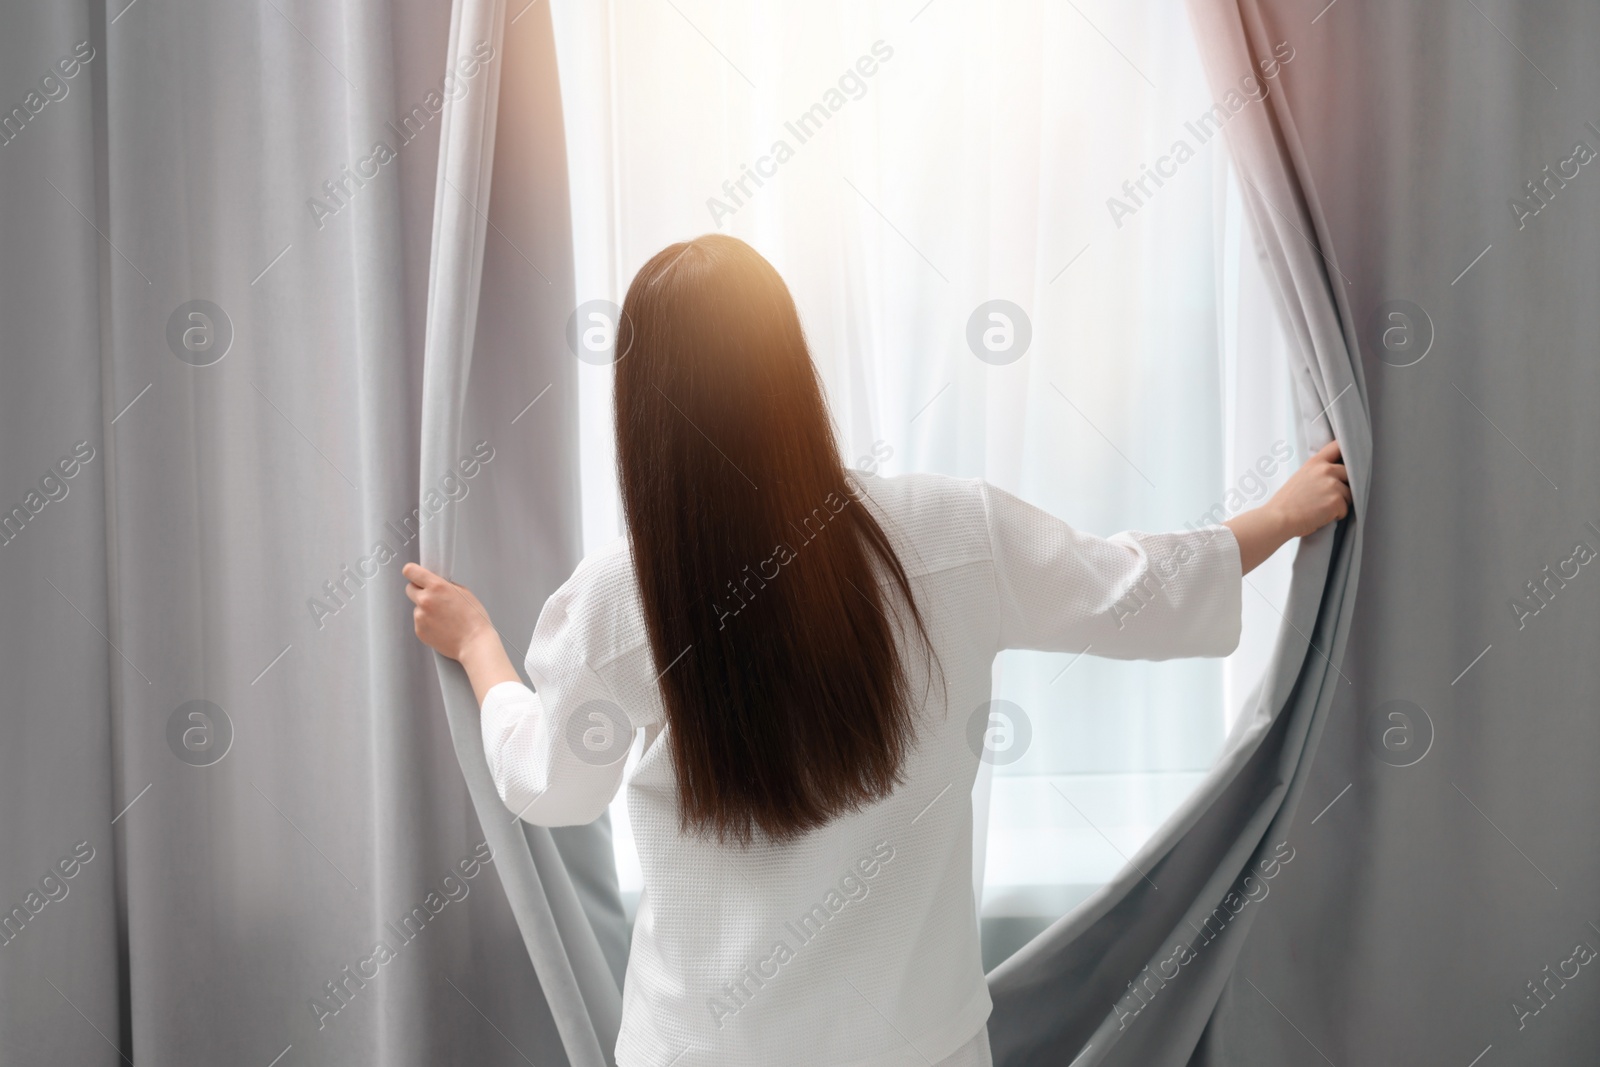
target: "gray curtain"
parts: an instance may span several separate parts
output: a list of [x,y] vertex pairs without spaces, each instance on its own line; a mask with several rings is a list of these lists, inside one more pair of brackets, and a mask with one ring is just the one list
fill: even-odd
[[[576,562],[579,543],[571,407],[573,364],[562,339],[572,289],[564,162],[548,5],[470,13],[416,2],[205,4],[185,0],[11,5],[0,22],[0,619],[0,1063],[552,1064],[600,1062],[573,1017],[575,993],[603,1033],[624,956],[606,826],[523,837],[455,758],[466,727],[411,628],[398,567],[424,550],[484,590],[512,645],[525,641],[541,602]],[[466,129],[507,88],[494,175],[455,183],[488,227],[473,362],[438,338],[440,220],[463,217],[439,182],[441,128]],[[562,937],[526,943],[517,923],[542,886]]]
[[[548,212],[552,189],[530,187],[526,179],[539,160],[563,161],[553,64],[546,63],[540,78],[529,65],[506,64],[503,115],[495,89],[450,103],[443,116],[422,394],[422,500],[426,507],[432,470],[447,470],[466,443],[504,432],[509,438],[510,485],[546,484],[559,491],[568,517],[576,511],[578,493],[571,454],[550,456],[515,446],[515,425],[528,415],[562,425],[572,437],[576,387],[572,358],[554,368],[543,388],[528,380],[526,340],[541,335],[548,350],[560,351],[552,322],[565,326],[561,311],[574,305],[570,279],[558,286],[520,251],[513,233],[537,232],[540,221],[564,226],[566,211]],[[621,1013],[621,974],[613,972],[550,831],[509,817],[486,768],[475,693],[458,662],[435,656],[452,737],[481,824],[498,857],[498,870],[571,1065],[597,1067],[612,1062]],[[504,640],[515,663],[531,629],[530,606],[541,604],[539,576],[524,562],[529,543],[507,533],[537,524],[549,501],[533,494],[506,494],[506,508],[483,525],[445,520],[430,526],[421,538],[424,565],[494,595],[485,602],[492,618],[519,623]],[[473,41],[500,39],[505,17],[501,0],[458,0],[451,29],[451,54],[459,54]],[[571,263],[570,246],[558,228],[533,247]],[[623,926],[613,858],[608,849],[593,854],[611,874],[614,930]],[[577,561],[568,553],[541,562],[560,564],[557,585]],[[565,830],[580,841],[595,834],[589,827]],[[543,97],[547,107],[530,110],[528,102]],[[474,360],[475,341],[482,337],[482,358]],[[507,389],[519,380],[527,384],[520,394]],[[493,279],[485,299],[484,277]]]
[[[204,5],[185,0],[21,6],[0,18],[0,668],[0,1061],[595,1065],[609,1055],[624,948],[605,825],[547,835],[515,825],[487,792],[459,675],[415,645],[397,568],[420,554],[484,594],[517,658],[540,604],[578,557],[571,362],[561,337],[572,299],[559,109],[547,6],[399,3]],[[1297,53],[1270,96],[1226,124],[1262,255],[1301,353],[1302,405],[1313,444],[1339,436],[1356,484],[1356,517],[1302,545],[1277,655],[1208,781],[1117,880],[991,975],[998,1064],[1587,1063],[1600,1033],[1597,779],[1600,599],[1587,588],[1600,537],[1595,217],[1587,149],[1600,152],[1600,12],[1588,5],[1189,0],[1217,97],[1286,41]],[[481,40],[494,58],[443,82]]]
[[[1287,837],[1298,853],[1263,904],[1191,1062],[1221,1066],[1594,1064],[1600,1037],[1600,856],[1594,827],[1600,788],[1592,763],[1600,747],[1600,582],[1592,560],[1600,549],[1600,363],[1595,356],[1600,327],[1600,68],[1600,8],[1592,3],[1418,2],[1373,4],[1318,2],[1193,0],[1212,57],[1287,39],[1297,47],[1279,103],[1285,119],[1277,149],[1297,173],[1315,230],[1298,222],[1337,262],[1345,336],[1359,346],[1377,455],[1367,496],[1360,592],[1332,712]],[[1334,406],[1335,422],[1358,413],[1350,394]]]
[[1284,0],[1189,0],[1217,99],[1285,42],[1296,51],[1265,106],[1244,108],[1225,125],[1262,255],[1305,363],[1305,414],[1325,410],[1350,462],[1357,513],[1335,536],[1303,547],[1278,660],[1214,778],[1137,862],[1160,888],[1118,885],[994,973],[996,1062],[1208,1065],[1593,1063],[1600,1029],[1600,985],[1591,973],[1600,943],[1600,855],[1594,847],[1600,670],[1594,652],[1600,603],[1586,587],[1600,547],[1595,286],[1600,277],[1592,189],[1600,82],[1591,51],[1600,37],[1600,10],[1591,5],[1289,3]]
[[[1274,281],[1286,330],[1298,346],[1297,393],[1311,448],[1340,439],[1355,495],[1354,516],[1301,542],[1275,654],[1207,779],[1116,879],[989,975],[995,1010],[989,1026],[997,1065],[1186,1064],[1225,989],[1230,989],[1238,956],[1267,899],[1289,879],[1301,852],[1294,821],[1318,744],[1339,691],[1352,685],[1339,666],[1348,643],[1366,514],[1372,449],[1346,280],[1336,264],[1295,126],[1298,82],[1287,66],[1274,72],[1280,86],[1259,104],[1229,108],[1224,126],[1241,179],[1243,196],[1268,276]],[[1190,0],[1207,73],[1219,103],[1248,76],[1261,77],[1279,39],[1232,0]],[[1296,35],[1290,46],[1311,48]]]

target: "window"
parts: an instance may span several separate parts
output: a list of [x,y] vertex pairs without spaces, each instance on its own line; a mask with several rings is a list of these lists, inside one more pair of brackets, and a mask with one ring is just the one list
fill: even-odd
[[[770,258],[793,290],[828,391],[848,463],[867,456],[886,474],[923,469],[993,481],[1088,531],[1176,529],[1257,502],[1304,457],[1290,415],[1287,365],[1218,132],[1230,112],[1214,110],[1181,4],[966,4],[943,0],[867,5],[839,0],[778,6],[697,0],[555,5],[574,210],[578,300],[621,300],[634,271],[663,245],[714,229],[745,238]],[[1245,643],[1231,660],[1134,663],[1012,652],[997,662],[995,696],[1019,707],[1028,724],[1001,723],[995,743],[1018,745],[985,766],[976,790],[976,877],[990,965],[1086,897],[1118,870],[1209,769],[1275,635],[1289,560],[1280,557],[1249,579]],[[585,542],[590,548],[620,533],[609,413],[611,370],[581,367]],[[639,873],[621,800],[614,807],[623,890],[636,901]]]

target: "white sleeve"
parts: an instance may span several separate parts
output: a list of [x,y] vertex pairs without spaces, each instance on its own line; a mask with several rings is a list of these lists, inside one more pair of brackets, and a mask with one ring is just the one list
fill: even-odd
[[525,664],[538,693],[516,681],[497,684],[486,693],[480,714],[487,766],[506,807],[527,822],[547,826],[584,825],[599,817],[618,792],[635,727],[589,661],[607,647],[596,618],[574,619],[573,614],[593,616],[579,609],[577,583],[570,582],[548,600],[536,627]]
[[1242,571],[1238,544],[1227,526],[1213,525],[1181,533],[1153,534],[1126,531],[1105,539],[1077,531],[1066,523],[1000,489],[982,485],[998,603],[999,647],[1083,653],[1112,658],[1157,660],[1182,657],[1227,655],[1237,647],[1241,628]]

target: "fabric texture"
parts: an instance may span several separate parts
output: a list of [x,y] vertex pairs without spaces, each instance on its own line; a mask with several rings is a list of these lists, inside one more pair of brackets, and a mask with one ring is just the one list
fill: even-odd
[[[1218,83],[1286,39],[1299,51],[1272,106],[1233,147],[1256,189],[1257,230],[1300,350],[1335,353],[1333,315],[1362,372],[1347,394],[1332,376],[1316,384],[1350,456],[1363,539],[1360,585],[1346,654],[1315,638],[1344,674],[1292,825],[1275,832],[1298,852],[1257,913],[1190,1062],[1197,1067],[1276,1067],[1281,1064],[1589,1065],[1598,1061],[1600,993],[1593,962],[1600,943],[1600,851],[1594,847],[1600,783],[1592,765],[1600,744],[1600,588],[1592,583],[1600,540],[1600,419],[1598,186],[1600,5],[1573,2],[1349,4],[1307,6],[1290,0],[1204,0],[1190,5]],[[1368,411],[1377,452],[1369,465],[1356,450]]]
[[[542,611],[525,663],[537,693],[518,683],[500,683],[485,696],[481,725],[487,765],[507,808],[533,823],[583,823],[602,811],[621,785],[629,742],[643,729],[645,747],[628,784],[628,806],[646,880],[626,982],[617,1060],[622,1066],[794,1063],[800,1047],[808,1064],[911,1067],[955,1053],[985,1021],[991,1007],[980,964],[971,876],[971,792],[991,725],[990,672],[995,655],[1008,647],[1150,659],[1226,655],[1238,643],[1242,587],[1237,543],[1224,525],[1180,533],[1091,536],[982,481],[914,475],[859,478],[860,493],[839,505],[873,507],[909,577],[948,688],[933,687],[917,718],[917,743],[905,766],[905,784],[888,797],[787,845],[727,846],[679,831],[677,796],[664,716],[626,539],[588,557]],[[931,667],[923,652],[906,651],[913,679]],[[810,538],[828,536],[826,526],[806,522]]]
[[986,1024],[966,1043],[945,1058],[937,1062],[933,1067],[992,1067],[992,1060]]
[[[498,268],[504,280],[514,272],[509,263],[487,258],[491,221],[481,205],[491,202],[492,176],[518,154],[496,155],[499,83],[492,80],[481,93],[460,95],[446,103],[441,121],[439,171],[435,191],[434,240],[430,266],[422,399],[422,470],[419,495],[423,508],[437,492],[427,472],[448,464],[467,438],[464,429],[472,420],[472,369],[482,323],[487,346],[502,358],[516,352],[517,326],[548,334],[553,317],[535,317],[525,295],[502,287],[499,300],[482,300],[483,275]],[[498,872],[571,1067],[600,1067],[609,1063],[620,1010],[620,993],[613,959],[608,959],[595,929],[607,918],[620,918],[620,906],[600,914],[586,909],[555,838],[546,830],[503,819],[483,756],[470,684],[458,662],[434,656],[454,746],[485,837],[499,859]],[[484,549],[499,549],[494,535],[480,535],[459,555],[456,548],[473,533],[458,530],[453,514],[421,531],[421,561],[446,576],[461,577]],[[487,42],[491,50],[503,42],[506,15],[503,0],[458,0],[452,12],[451,44],[457,50],[470,40]],[[521,114],[506,124],[513,134],[560,140],[548,105],[542,114]],[[551,87],[554,71],[547,65],[505,95],[513,108]],[[525,220],[530,214],[523,168],[513,169],[512,207],[501,212]],[[515,271],[524,287],[536,284],[524,271]],[[568,855],[598,858],[594,850],[582,849]],[[496,226],[494,232],[515,250],[515,244]],[[551,302],[570,301],[570,287]],[[581,822],[594,823],[602,811]]]
[[[0,351],[0,510],[14,519],[1,536],[0,915],[0,1064],[250,1063],[505,1067],[564,1063],[563,1044],[501,881],[512,851],[479,820],[452,746],[429,652],[415,640],[399,571],[434,525],[460,520],[455,572],[471,582],[494,536],[515,539],[525,566],[500,580],[496,616],[521,629],[579,558],[571,359],[562,342],[572,289],[561,123],[548,11],[537,4],[504,36],[479,21],[451,27],[449,5],[369,0],[229,6],[187,0],[10,4],[0,27],[0,186]],[[493,196],[474,201],[493,221],[478,306],[483,309],[459,441],[423,443],[419,412],[444,107],[478,100],[503,87]],[[569,928],[617,914],[610,867],[576,867],[604,826],[559,831],[552,850],[572,857],[582,896]],[[21,123],[10,112],[49,74],[45,89]],[[520,421],[511,421],[547,384],[552,390]],[[480,190],[447,171],[468,197]]]

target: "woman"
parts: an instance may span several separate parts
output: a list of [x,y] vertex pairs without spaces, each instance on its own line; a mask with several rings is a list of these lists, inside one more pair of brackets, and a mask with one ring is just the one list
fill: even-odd
[[615,404],[619,476],[628,535],[587,558],[544,606],[525,663],[536,693],[522,685],[480,603],[466,590],[411,563],[405,570],[419,639],[465,666],[481,705],[486,760],[507,808],[538,825],[582,824],[600,816],[617,791],[634,731],[645,730],[644,752],[629,783],[629,812],[646,882],[633,937],[616,1058],[621,1067],[718,1064],[988,1065],[987,997],[971,878],[971,790],[987,735],[991,663],[1001,649],[1019,648],[1148,659],[1229,654],[1239,639],[1241,578],[1284,543],[1345,515],[1351,498],[1336,442],[1323,449],[1261,508],[1189,533],[1092,537],[981,481],[914,474],[882,479],[844,469],[791,295],[771,265],[742,241],[713,234],[662,250],[633,279],[617,337]]

